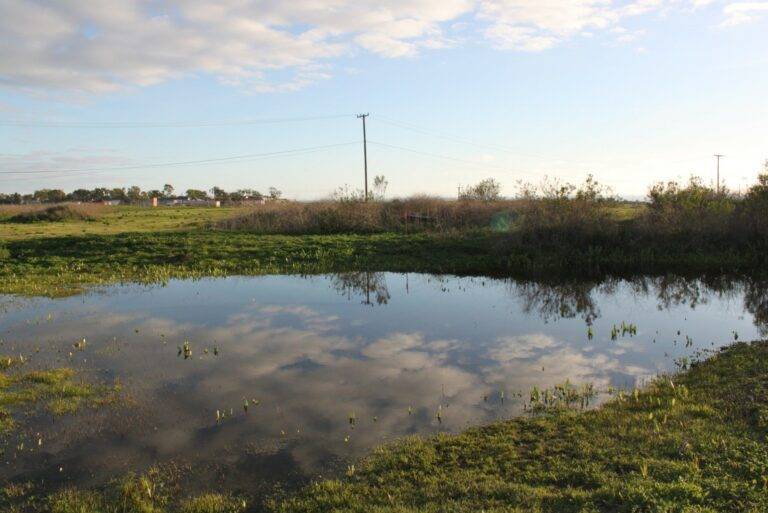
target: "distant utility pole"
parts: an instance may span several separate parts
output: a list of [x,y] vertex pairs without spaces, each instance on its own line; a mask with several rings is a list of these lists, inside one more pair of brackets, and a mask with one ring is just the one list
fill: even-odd
[[367,154],[367,148],[366,125],[366,118],[370,115],[368,113],[356,115],[358,119],[362,119],[363,132],[364,144],[364,187],[365,201],[368,201],[369,197],[368,192],[368,185]]
[[725,156],[721,154],[715,154],[714,157],[716,157],[717,161],[717,178],[716,185],[717,183],[716,191],[717,189],[717,194],[720,194],[720,159]]

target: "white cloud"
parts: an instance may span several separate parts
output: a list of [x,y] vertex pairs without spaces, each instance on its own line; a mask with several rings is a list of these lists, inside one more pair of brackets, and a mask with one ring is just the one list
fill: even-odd
[[[596,31],[619,32],[626,33],[626,29],[618,25],[624,19],[660,10],[677,0],[637,0],[627,3],[616,2],[611,0],[545,0],[541,1],[521,0],[481,0],[477,18],[488,23],[483,34],[499,48],[530,51],[539,51],[548,49],[563,41],[578,35],[585,37],[592,37]],[[642,34],[642,30],[619,36],[619,42],[626,42]]]
[[768,2],[737,2],[728,4],[723,8],[723,12],[726,18],[721,25],[726,26],[736,26],[754,21],[768,13]]
[[[411,57],[429,49],[439,49],[458,44],[452,35],[461,33],[461,41],[471,37],[470,32],[505,50],[544,51],[577,36],[610,31],[625,19],[674,7],[690,8],[706,6],[711,0],[473,0],[223,0],[102,0],[98,2],[25,0],[0,0],[0,33],[4,34],[0,50],[0,84],[15,88],[50,91],[107,92],[122,88],[147,86],[182,77],[204,74],[255,92],[296,90],[331,76],[329,60],[365,51],[387,58]],[[734,2],[724,8],[726,26],[749,22],[768,8],[768,2]],[[275,83],[273,73],[282,69],[290,78]]]
[[[128,86],[145,86],[188,75],[210,74],[224,81],[259,91],[293,90],[329,76],[318,63],[360,48],[387,57],[411,56],[420,48],[444,46],[439,23],[454,19],[472,7],[470,0],[400,0],[378,1],[327,0],[261,1],[223,0],[216,2],[197,0],[153,2],[146,0],[84,2],[65,0],[53,3],[31,0],[0,0],[0,29],[4,42],[0,49],[0,82],[7,86],[93,92],[105,92]],[[268,71],[282,69],[295,69],[295,77],[286,84],[274,84],[268,81]]]

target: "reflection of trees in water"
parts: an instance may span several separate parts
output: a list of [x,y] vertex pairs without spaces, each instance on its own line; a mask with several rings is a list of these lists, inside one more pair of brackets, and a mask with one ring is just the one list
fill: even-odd
[[380,305],[388,303],[391,296],[386,283],[385,274],[380,272],[349,272],[347,273],[339,273],[332,276],[331,283],[335,290],[351,299],[353,295],[359,295],[363,297],[362,304],[374,305],[373,300]]
[[737,298],[743,289],[743,281],[732,279],[734,278],[723,277],[691,279],[673,275],[668,275],[660,277],[649,277],[633,279],[632,283],[642,282],[646,283],[646,290],[648,295],[652,290],[658,301],[657,309],[663,310],[682,305],[686,305],[693,309],[700,305],[707,304],[713,296],[719,299],[732,300]]
[[744,289],[744,295],[745,309],[751,313],[754,317],[754,321],[760,332],[761,336],[768,336],[768,279],[754,279],[746,282]]
[[725,276],[705,277],[694,279],[671,275],[656,277],[641,277],[625,281],[609,278],[602,282],[588,281],[574,281],[558,284],[534,282],[510,282],[510,289],[512,293],[523,300],[523,310],[527,313],[536,312],[546,321],[561,318],[571,318],[582,317],[589,325],[601,314],[595,298],[596,295],[610,295],[616,292],[619,284],[625,284],[636,297],[656,296],[658,310],[665,310],[684,305],[694,309],[698,306],[707,304],[714,297],[723,300],[733,300],[743,295],[744,310],[753,315],[755,325],[763,336],[768,335],[768,279],[736,278]]
[[610,294],[615,292],[618,281],[610,279],[602,282],[581,282],[575,281],[557,284],[530,282],[510,282],[510,288],[512,292],[523,300],[523,309],[525,313],[537,312],[546,321],[561,318],[574,318],[580,315],[589,325],[600,316],[600,312],[593,296],[594,293]]
[[[685,305],[693,310],[700,305],[707,305],[713,297],[722,300],[734,300],[743,295],[744,310],[753,316],[755,324],[762,336],[768,335],[768,279],[725,276],[708,276],[697,278],[689,278],[676,275],[638,277],[627,280],[608,278],[602,281],[572,281],[556,283],[525,281],[508,281],[508,287],[511,295],[521,298],[523,310],[527,314],[536,313],[545,321],[580,317],[589,325],[601,315],[596,299],[597,295],[608,296],[616,293],[620,285],[627,287],[636,298],[654,296],[657,300],[657,307],[660,311]],[[391,297],[386,282],[386,274],[378,272],[351,272],[335,274],[332,278],[332,286],[339,292],[349,297],[361,295],[363,304],[387,304]],[[433,281],[445,291],[449,290],[447,284],[456,278],[441,276],[431,276],[429,281]]]

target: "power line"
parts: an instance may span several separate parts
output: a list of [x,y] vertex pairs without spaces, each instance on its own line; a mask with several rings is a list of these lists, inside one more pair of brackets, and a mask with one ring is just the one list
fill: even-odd
[[[567,163],[586,166],[603,165],[612,165],[623,164],[621,162],[601,160],[589,161],[584,161],[547,156],[539,154],[524,152],[501,145],[483,143],[459,137],[438,132],[417,126],[411,123],[395,120],[386,116],[376,114],[375,119],[383,123],[392,126],[405,129],[420,134],[436,138],[489,150],[499,151],[518,156],[546,161]],[[663,162],[672,164],[694,161],[703,159],[703,157],[694,157]],[[632,164],[638,164],[649,161],[633,161]]]
[[529,153],[494,144],[480,143],[470,140],[429,130],[409,123],[394,120],[385,116],[376,115],[376,119],[386,124],[429,136],[480,148],[504,152],[518,156],[544,160],[564,162],[583,165],[594,164],[581,161],[577,161],[558,158],[547,157],[542,155]]
[[[489,164],[483,162],[467,160],[449,156],[426,152],[405,147],[369,140],[368,143],[387,148],[399,150],[430,157],[458,162],[470,165],[480,166],[486,168],[492,168],[506,171],[510,171],[510,169],[506,167]],[[522,173],[540,176],[539,173],[520,171]]]
[[14,127],[45,128],[185,128],[231,126],[287,123],[335,119],[351,117],[351,115],[341,114],[335,115],[276,118],[211,121],[188,121],[129,122],[125,121],[113,122],[37,122],[15,121],[0,121],[0,126]]
[[253,154],[248,154],[226,157],[186,161],[118,166],[94,168],[24,171],[2,171],[0,174],[19,174],[23,175],[30,174],[69,173],[74,173],[67,176],[75,176],[76,173],[90,173],[108,171],[117,171],[166,167],[207,164],[227,162],[245,162],[270,158],[301,155],[333,148],[359,144],[359,141],[341,143],[273,152]]

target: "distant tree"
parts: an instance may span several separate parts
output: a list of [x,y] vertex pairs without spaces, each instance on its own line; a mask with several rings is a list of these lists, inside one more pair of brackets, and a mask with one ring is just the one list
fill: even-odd
[[163,196],[167,198],[169,198],[173,196],[174,191],[174,187],[170,184],[165,184],[163,188]]
[[463,189],[459,195],[459,199],[470,200],[493,201],[500,199],[501,195],[501,185],[494,178],[487,178],[474,185]]
[[269,191],[269,196],[272,200],[276,200],[280,199],[282,195],[282,191],[281,191],[274,187],[270,187],[268,193]]
[[127,200],[133,203],[137,203],[144,199],[145,195],[138,186],[132,186],[126,191],[126,196]]
[[244,199],[260,199],[264,196],[258,191],[254,189],[244,188],[246,189],[241,189],[232,194],[236,194]]
[[372,199],[378,201],[383,201],[385,197],[388,183],[384,175],[376,175],[373,182]]
[[145,193],[146,197],[150,198],[161,198],[165,196],[163,191],[157,190],[150,190]]
[[34,192],[33,195],[34,200],[43,203],[55,203],[65,201],[67,197],[66,193],[62,190],[58,189],[41,189]]
[[91,201],[92,197],[91,191],[84,189],[77,189],[72,191],[68,196],[71,201],[80,202],[87,202]]
[[206,191],[193,189],[189,189],[185,192],[189,200],[204,200],[208,199],[208,195]]
[[111,190],[104,188],[96,188],[91,191],[91,201],[97,202],[101,202],[107,200],[111,198]]
[[220,201],[227,201],[229,198],[229,194],[223,189],[216,186],[214,186],[210,191],[214,199]]
[[127,196],[126,192],[124,188],[113,188],[110,192],[110,198],[113,200],[125,201],[127,200]]

